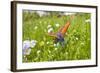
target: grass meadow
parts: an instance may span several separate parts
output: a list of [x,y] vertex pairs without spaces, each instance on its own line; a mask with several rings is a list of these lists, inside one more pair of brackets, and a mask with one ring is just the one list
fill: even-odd
[[[25,55],[25,58],[23,55],[23,62],[42,62],[51,61],[55,61],[76,60],[84,60],[91,59],[91,24],[90,20],[91,18],[91,14],[89,13],[77,13],[67,14],[67,12],[59,12],[51,11],[53,12],[47,11],[49,12],[43,11],[33,11],[23,10],[23,37],[22,35],[23,40],[21,41],[30,40],[35,40],[37,41],[35,46],[31,48],[31,51],[29,55]],[[55,44],[53,40],[53,37],[51,37],[47,35],[50,28],[53,32],[57,32],[58,31],[60,27],[64,26],[67,21],[68,21],[72,14],[74,18],[74,19],[71,20],[71,23],[68,29],[67,33],[64,38],[65,40],[65,44],[63,48],[59,43]]]

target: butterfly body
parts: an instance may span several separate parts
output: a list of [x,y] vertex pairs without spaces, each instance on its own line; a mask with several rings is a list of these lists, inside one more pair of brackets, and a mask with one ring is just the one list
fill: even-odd
[[60,42],[64,42],[64,38],[62,34],[59,32],[56,34],[57,38],[56,37],[54,41],[55,43]]
[[63,46],[64,42],[64,37],[69,27],[70,23],[69,20],[64,26],[60,28],[58,32],[56,34],[52,32],[48,34],[53,37],[54,37],[54,43],[58,43],[59,41]]

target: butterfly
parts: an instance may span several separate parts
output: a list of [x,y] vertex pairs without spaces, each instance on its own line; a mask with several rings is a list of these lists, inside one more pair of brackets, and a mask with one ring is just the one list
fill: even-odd
[[70,25],[70,21],[67,21],[67,23],[59,29],[56,33],[50,32],[48,34],[49,36],[54,37],[54,43],[59,43],[57,42],[61,43],[62,46],[64,46],[64,40],[65,34],[66,34],[68,29]]

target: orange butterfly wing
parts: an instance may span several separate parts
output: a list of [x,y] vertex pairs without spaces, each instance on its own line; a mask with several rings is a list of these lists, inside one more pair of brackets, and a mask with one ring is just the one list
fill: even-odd
[[[65,25],[66,26],[61,27],[58,32],[60,32],[62,35],[63,37],[67,31],[70,24],[69,20]],[[56,33],[50,32],[52,33],[48,33],[48,35],[52,37],[57,38],[57,37]]]
[[64,36],[67,31],[70,24],[69,20],[65,25],[65,26],[60,29],[60,33]]

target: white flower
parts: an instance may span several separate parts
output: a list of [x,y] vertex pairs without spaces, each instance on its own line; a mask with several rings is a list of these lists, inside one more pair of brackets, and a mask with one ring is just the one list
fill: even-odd
[[23,50],[31,48],[30,47],[30,41],[29,40],[25,40],[23,43],[23,49],[22,47]]
[[23,55],[29,55],[31,51],[31,47],[32,48],[36,45],[36,41],[35,40],[29,41],[30,40],[26,40],[23,42],[23,46],[22,51]]
[[34,27],[35,31],[38,27],[36,26]]
[[56,25],[55,23],[56,27],[57,27],[61,26],[57,23]]
[[56,51],[58,48],[55,48]]
[[92,20],[88,19],[84,21],[87,23],[91,21]]
[[57,46],[57,44],[54,44],[54,46]]
[[48,44],[49,44],[49,42],[45,42]]
[[30,47],[33,48],[34,48],[35,44],[36,46],[37,41],[35,40],[31,40],[30,43],[31,43]]
[[50,28],[51,26],[52,25],[48,25],[47,28]]
[[52,53],[50,52],[52,51],[48,50],[49,53]]
[[37,53],[38,54],[42,51],[38,50]]
[[77,40],[78,40],[77,36],[76,39]]
[[59,46],[61,44],[57,43],[56,46]]
[[48,34],[49,33],[53,31],[53,28],[49,28],[48,30]]

